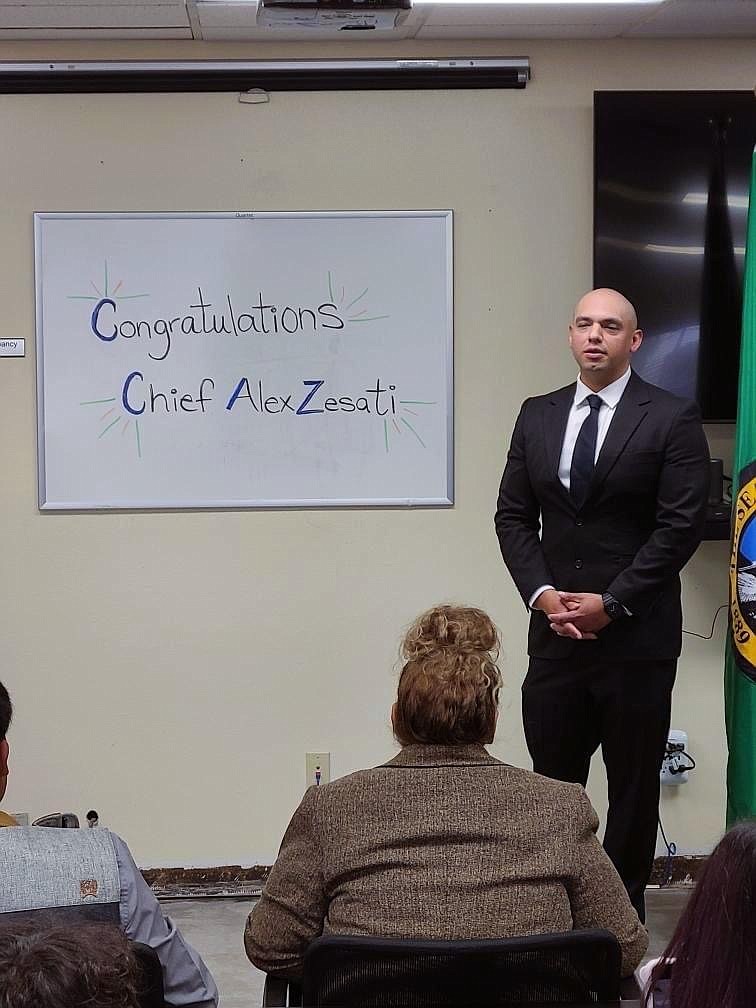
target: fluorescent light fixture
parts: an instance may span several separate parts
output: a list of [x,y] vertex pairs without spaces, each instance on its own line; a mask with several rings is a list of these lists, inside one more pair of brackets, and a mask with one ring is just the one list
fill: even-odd
[[[705,206],[708,202],[708,194],[703,192],[688,192],[681,201],[685,204],[700,206]],[[747,210],[749,205],[749,195],[727,195],[727,203],[730,208]]]

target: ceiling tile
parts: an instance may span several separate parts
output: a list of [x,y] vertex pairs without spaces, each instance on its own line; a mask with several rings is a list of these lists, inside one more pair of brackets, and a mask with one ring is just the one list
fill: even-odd
[[652,10],[659,10],[662,0],[652,4],[576,4],[555,3],[545,4],[509,3],[480,5],[463,3],[431,5],[419,9],[428,12],[424,19],[425,26],[470,26],[487,25],[535,27],[539,29],[545,26],[585,26],[589,28],[598,25],[620,29],[636,24]]
[[105,39],[118,40],[163,40],[193,39],[192,29],[179,27],[165,28],[118,28],[92,29],[70,28],[66,29],[44,28],[22,29],[4,29],[0,27],[0,40],[13,41],[101,40]]
[[670,0],[659,10],[654,12],[626,33],[631,36],[648,37],[734,37],[744,38],[756,36],[756,0]]
[[467,27],[463,30],[458,26],[440,26],[422,27],[414,36],[421,40],[445,39],[450,40],[521,39],[566,39],[617,38],[621,33],[616,28],[599,25],[561,26],[525,24],[514,26],[475,26]]
[[129,4],[103,2],[97,4],[65,3],[24,5],[0,3],[0,28],[72,28],[87,29],[132,27],[137,28],[190,27],[185,5],[173,3]]

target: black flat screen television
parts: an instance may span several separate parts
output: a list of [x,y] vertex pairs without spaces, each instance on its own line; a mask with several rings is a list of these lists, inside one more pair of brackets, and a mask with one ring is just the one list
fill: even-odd
[[655,91],[594,92],[594,286],[618,288],[635,304],[645,339],[632,361],[640,376],[677,394],[697,399],[706,422],[734,422],[736,414],[744,258],[751,160],[756,140],[756,98],[752,91]]

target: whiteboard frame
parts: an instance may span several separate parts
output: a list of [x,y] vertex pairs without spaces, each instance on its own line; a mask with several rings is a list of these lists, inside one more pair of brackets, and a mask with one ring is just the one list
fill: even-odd
[[[449,209],[412,210],[259,211],[247,210],[225,211],[173,211],[169,212],[125,211],[112,212],[38,211],[33,213],[34,230],[37,432],[38,507],[40,511],[124,511],[245,510],[301,509],[454,507],[454,326],[453,303],[454,278],[453,243],[453,211]],[[447,330],[444,334],[447,408],[446,424],[447,444],[446,473],[446,496],[435,498],[398,498],[227,500],[148,500],[138,503],[114,499],[106,504],[83,501],[51,502],[47,500],[45,453],[44,346],[42,232],[44,221],[54,219],[135,219],[220,219],[261,218],[265,219],[430,218],[444,218]]]

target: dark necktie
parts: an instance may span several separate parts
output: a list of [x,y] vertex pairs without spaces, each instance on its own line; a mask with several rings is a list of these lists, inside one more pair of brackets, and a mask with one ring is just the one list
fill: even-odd
[[602,400],[600,396],[593,394],[586,397],[590,410],[578,433],[573,454],[570,471],[570,493],[577,507],[580,508],[586,500],[593,475],[597,440],[599,410],[602,404]]

